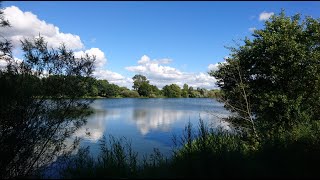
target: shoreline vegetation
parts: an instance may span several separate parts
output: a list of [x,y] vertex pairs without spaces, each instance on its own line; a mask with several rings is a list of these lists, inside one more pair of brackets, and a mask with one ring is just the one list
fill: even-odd
[[[132,149],[131,144],[125,137],[119,138],[115,138],[110,134],[108,142],[104,136],[99,142],[100,148],[100,154],[95,158],[91,156],[89,147],[81,147],[76,155],[61,157],[55,164],[43,168],[37,175],[38,178],[61,178],[65,179],[82,178],[176,178],[195,177],[236,178],[251,178],[268,177],[266,178],[290,177],[294,178],[301,177],[314,177],[318,175],[318,167],[312,163],[320,161],[319,152],[319,146],[308,149],[304,147],[311,147],[317,145],[310,142],[315,142],[316,137],[320,137],[319,131],[315,137],[310,137],[302,136],[292,140],[293,135],[289,132],[279,137],[270,139],[261,143],[256,143],[238,134],[226,131],[222,129],[213,129],[206,124],[200,119],[198,126],[194,127],[190,122],[186,125],[181,137],[173,137],[174,146],[172,147],[173,155],[169,157],[165,157],[156,147],[152,154],[144,155],[142,160],[137,159],[139,153]],[[319,122],[315,130],[320,128]]]
[[[124,97],[120,96],[116,97],[108,97],[98,96],[92,97],[88,96],[84,96],[82,97],[77,98],[80,99],[115,99],[130,98],[145,99],[152,98],[159,99],[174,98],[178,98],[176,99],[183,98],[188,98],[186,97],[178,97],[180,98],[174,97],[167,97],[163,96],[157,97]],[[197,98],[213,98],[217,99],[217,97],[194,97]],[[50,99],[50,97],[46,98],[49,99]],[[67,96],[66,99],[68,99]]]
[[[136,74],[133,78],[134,84],[132,90],[109,83],[105,80],[97,80],[91,77],[94,69],[95,58],[88,55],[76,59],[72,50],[68,50],[64,45],[57,49],[49,49],[46,41],[40,36],[31,40],[25,39],[21,41],[23,56],[22,62],[18,63],[13,59],[11,42],[1,38],[0,45],[0,58],[6,59],[7,67],[0,70],[0,85],[2,92],[0,96],[0,156],[0,178],[6,179],[17,178],[46,178],[46,167],[57,159],[61,160],[60,169],[60,178],[79,178],[90,177],[113,178],[138,178],[225,177],[270,177],[274,178],[291,177],[319,177],[320,145],[320,50],[319,46],[320,28],[320,20],[309,17],[302,19],[299,14],[289,17],[283,11],[278,15],[274,15],[266,21],[264,28],[253,32],[253,40],[245,39],[242,45],[235,48],[230,48],[231,52],[225,63],[221,63],[216,71],[210,71],[210,75],[216,78],[220,91],[211,91],[201,88],[194,89],[186,84],[181,89],[177,84],[166,85],[160,90],[149,82],[145,76]],[[86,123],[86,117],[92,113],[89,108],[92,99],[78,100],[84,96],[122,97],[160,97],[164,96],[173,98],[188,97],[217,97],[234,115],[220,120],[230,123],[230,131],[212,128],[200,121],[195,131],[192,124],[186,124],[182,137],[174,137],[173,141],[177,146],[172,157],[166,160],[157,149],[156,151],[139,164],[136,153],[128,142],[113,138],[108,143],[104,138],[100,140],[101,153],[96,159],[90,156],[88,148],[80,148],[76,155],[71,155],[78,148],[80,139],[75,139],[70,147],[64,141]],[[1,28],[10,26],[0,10],[0,24]],[[48,103],[45,97],[54,97],[52,102]]]
[[[146,77],[142,75],[135,75],[133,78],[134,82],[133,89],[131,90],[125,87],[121,87],[115,84],[111,84],[106,80],[100,80],[90,77],[79,77],[73,76],[57,75],[46,77],[39,78],[36,76],[31,75],[30,79],[33,80],[28,82],[36,86],[43,90],[40,92],[39,97],[54,98],[58,97],[61,98],[69,98],[70,96],[59,94],[59,92],[67,90],[67,88],[62,85],[73,81],[77,81],[82,86],[78,86],[79,90],[84,95],[76,98],[92,99],[107,98],[217,98],[221,95],[221,91],[218,89],[207,90],[207,89],[198,87],[198,88],[189,87],[187,84],[184,84],[182,88],[175,84],[167,85],[160,89],[156,86],[150,84]],[[58,85],[55,90],[50,89],[46,88],[46,84],[50,83],[57,83]],[[58,83],[62,83],[60,87]]]

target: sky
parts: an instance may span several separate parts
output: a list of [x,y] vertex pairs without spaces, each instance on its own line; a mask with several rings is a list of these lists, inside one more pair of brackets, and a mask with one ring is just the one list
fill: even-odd
[[10,2],[4,1],[2,5],[5,15],[13,27],[0,30],[1,35],[11,40],[14,46],[14,55],[18,60],[23,58],[19,39],[36,37],[40,34],[47,40],[50,47],[56,48],[63,42],[69,48],[73,50],[78,57],[86,53],[96,56],[96,69],[93,74],[97,79],[104,79],[121,86],[132,88],[132,77],[136,74],[141,74],[146,76],[152,84],[161,88],[165,85],[174,83],[182,87],[185,82],[190,86],[211,89],[216,89],[216,79],[207,73],[211,70],[216,70],[219,62],[223,62],[230,52],[226,47],[235,46],[235,41],[239,42],[246,37],[250,37],[253,30],[263,28],[265,22],[274,14],[278,14],[283,7],[287,15],[293,15],[300,12],[303,16],[309,15],[315,18],[320,18],[320,2],[260,2],[186,2],[146,2],[142,1],[138,2],[69,1],[25,2],[14,1]]

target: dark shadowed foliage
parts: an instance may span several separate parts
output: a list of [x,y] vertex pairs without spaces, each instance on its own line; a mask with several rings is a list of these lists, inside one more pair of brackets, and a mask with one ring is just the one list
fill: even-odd
[[[117,139],[111,136],[108,143],[104,137],[100,142],[100,153],[98,158],[93,158],[90,154],[89,148],[81,148],[76,155],[65,158],[61,163],[65,165],[60,167],[60,174],[62,178],[81,178],[79,177],[94,178],[181,178],[192,177],[197,178],[201,177],[228,178],[256,178],[267,177],[272,178],[289,177],[293,178],[302,177],[314,177],[318,176],[318,169],[315,165],[320,159],[319,152],[320,142],[319,125],[311,125],[306,128],[297,127],[294,132],[283,134],[258,144],[253,145],[251,141],[234,131],[227,131],[221,128],[215,129],[212,128],[200,120],[196,130],[191,123],[187,124],[181,136],[173,136],[174,145],[173,150],[173,155],[167,159],[156,148],[151,155],[145,155],[142,160],[138,160],[138,153],[133,150],[129,141],[124,138]],[[314,134],[310,136],[311,132],[319,132]]]
[[283,11],[278,15],[272,16],[270,20],[266,21],[263,29],[254,31],[252,39],[245,38],[244,44],[236,48],[231,48],[232,52],[231,56],[227,58],[226,63],[222,63],[217,71],[211,72],[211,75],[218,79],[217,84],[222,90],[221,100],[225,103],[225,107],[234,112],[238,113],[239,117],[230,119],[233,124],[250,133],[254,132],[256,126],[260,134],[264,136],[273,136],[274,133],[282,133],[283,131],[290,130],[299,123],[310,123],[313,121],[319,121],[320,113],[320,48],[319,44],[320,32],[320,20],[309,17],[303,18],[298,14],[288,18]]
[[[65,144],[65,139],[71,136],[73,132],[85,122],[85,117],[90,114],[89,105],[90,101],[86,100],[76,100],[84,94],[80,89],[88,77],[92,74],[94,58],[87,55],[85,57],[75,58],[71,50],[67,50],[65,46],[61,45],[58,49],[49,48],[43,37],[39,37],[31,40],[26,39],[21,42],[24,55],[22,62],[18,62],[14,60],[11,54],[11,46],[9,41],[2,41],[0,47],[1,58],[6,60],[7,66],[0,71],[0,85],[1,89],[0,98],[0,154],[1,158],[0,167],[0,178],[26,177],[32,175],[41,167],[53,161],[59,155],[68,153],[73,149],[77,142],[69,145]],[[51,100],[46,98],[51,96]]]

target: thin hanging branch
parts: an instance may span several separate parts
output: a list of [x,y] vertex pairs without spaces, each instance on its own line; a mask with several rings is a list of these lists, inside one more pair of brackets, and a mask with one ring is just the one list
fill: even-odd
[[241,110],[247,114],[247,117],[244,119],[248,119],[251,124],[253,132],[256,138],[258,138],[258,135],[256,131],[254,120],[252,117],[252,115],[250,103],[248,97],[248,96],[244,87],[244,84],[242,78],[240,69],[239,62],[238,62],[236,67],[238,72],[240,82],[240,86],[243,99],[244,97],[246,108],[246,110]]

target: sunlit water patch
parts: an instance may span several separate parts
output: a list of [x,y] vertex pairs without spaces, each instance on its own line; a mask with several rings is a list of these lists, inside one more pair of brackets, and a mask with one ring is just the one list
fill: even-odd
[[170,156],[173,145],[173,134],[180,136],[186,124],[190,121],[197,128],[200,117],[206,123],[214,127],[226,125],[221,123],[221,117],[227,117],[229,112],[224,109],[222,104],[213,99],[205,98],[190,98],[186,99],[182,98],[178,99],[173,98],[147,99],[137,99],[126,98],[122,99],[97,99],[91,106],[95,112],[88,117],[87,124],[77,131],[73,136],[82,137],[81,146],[89,146],[93,157],[99,153],[99,141],[104,135],[108,140],[109,134],[117,138],[124,137],[131,142],[133,149],[138,152],[140,157],[145,154],[153,153],[153,148],[157,148],[166,156]]

